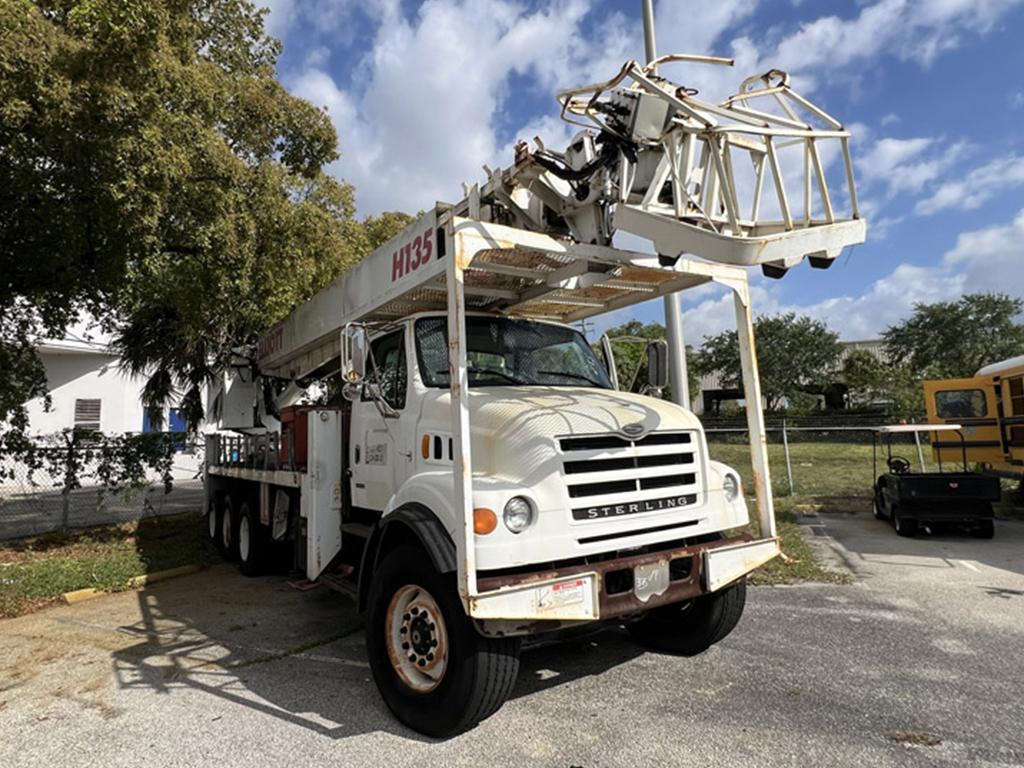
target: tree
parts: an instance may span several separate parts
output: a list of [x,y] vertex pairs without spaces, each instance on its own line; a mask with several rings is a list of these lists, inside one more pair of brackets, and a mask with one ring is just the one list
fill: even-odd
[[[759,316],[754,323],[755,340],[762,393],[768,410],[776,410],[785,399],[793,400],[810,390],[819,391],[832,382],[837,370],[841,349],[837,334],[829,330],[825,324],[805,316],[788,313],[775,316]],[[742,380],[737,331],[731,330],[706,338],[696,358],[696,368],[699,374],[718,374],[729,387],[740,388]]]
[[842,372],[843,379],[848,389],[850,406],[867,405],[883,396],[889,376],[888,368],[878,356],[865,349],[853,349],[843,361]]
[[0,425],[1,449],[24,439],[24,402],[46,387],[32,343],[38,335],[58,335],[82,312],[91,313],[116,335],[127,369],[147,375],[146,401],[153,406],[178,393],[193,425],[201,416],[200,393],[211,371],[220,365],[234,345],[245,344],[408,220],[399,213],[360,223],[355,219],[354,190],[323,171],[338,156],[336,133],[324,111],[289,94],[273,77],[281,45],[263,32],[264,11],[243,0],[6,0],[0,4]]
[[999,293],[966,294],[955,302],[917,303],[910,318],[887,329],[883,335],[887,355],[892,363],[905,363],[918,378],[941,378],[970,377],[984,365],[1020,354],[1024,347],[1024,326],[1017,321],[1024,308],[1024,300]]
[[[647,360],[646,345],[639,342],[630,343],[622,341],[612,344],[620,387],[625,390],[638,391],[647,380]],[[633,338],[646,341],[665,340],[667,336],[665,328],[660,322],[643,323],[637,319],[633,319],[607,330],[606,334],[612,339],[622,339]],[[699,387],[699,379],[692,365],[688,365],[687,370],[691,395],[695,395]],[[670,383],[665,389],[663,394],[669,400],[672,395]],[[692,362],[693,354],[692,349],[687,347],[687,360]]]

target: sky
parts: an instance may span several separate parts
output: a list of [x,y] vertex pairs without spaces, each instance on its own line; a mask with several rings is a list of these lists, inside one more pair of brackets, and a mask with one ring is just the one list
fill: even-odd
[[[729,96],[744,78],[776,67],[788,71],[796,88],[850,128],[859,199],[868,222],[867,243],[848,249],[828,271],[801,264],[776,281],[750,271],[755,314],[795,312],[821,319],[844,340],[876,338],[888,326],[908,316],[915,302],[953,300],[965,293],[994,290],[1024,297],[1024,92],[1024,0],[664,0],[655,4],[658,53],[707,53],[734,57],[736,67],[675,69],[664,74],[698,87],[703,98]],[[341,157],[329,171],[354,185],[360,214],[428,209],[438,200],[453,202],[462,197],[462,184],[483,181],[482,166],[509,167],[515,141],[540,136],[548,147],[564,148],[575,130],[559,120],[554,94],[559,89],[610,78],[629,59],[644,60],[640,0],[405,0],[266,0],[268,30],[285,44],[277,75],[290,91],[326,109],[338,132]],[[731,299],[715,288],[683,293],[686,343],[698,347],[705,336],[734,326]],[[625,320],[662,321],[662,303],[657,301],[595,318],[594,334]]]

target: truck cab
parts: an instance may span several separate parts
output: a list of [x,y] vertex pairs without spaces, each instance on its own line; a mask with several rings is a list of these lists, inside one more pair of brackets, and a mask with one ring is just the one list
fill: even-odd
[[[477,535],[477,568],[488,573],[591,556],[616,548],[640,547],[665,540],[711,534],[746,525],[749,519],[736,472],[709,458],[701,425],[692,413],[669,401],[613,390],[607,373],[580,332],[571,326],[545,321],[472,313],[466,317],[468,395],[473,463],[472,488],[474,514],[481,518]],[[440,313],[420,313],[405,319],[371,339],[372,379],[352,405],[352,439],[349,448],[353,505],[384,517],[406,504],[425,504],[454,537],[460,520],[451,500],[453,444],[446,316]]]

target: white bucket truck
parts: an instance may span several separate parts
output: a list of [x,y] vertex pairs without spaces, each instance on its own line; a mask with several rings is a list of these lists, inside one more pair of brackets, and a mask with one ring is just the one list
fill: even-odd
[[[212,404],[222,432],[208,438],[206,476],[210,535],[250,573],[259,573],[271,549],[286,549],[306,576],[351,594],[365,613],[367,650],[375,681],[392,712],[411,728],[436,736],[458,733],[498,710],[515,683],[521,638],[598,622],[623,621],[640,642],[671,652],[697,654],[729,634],[743,613],[747,574],[778,554],[746,272],[760,254],[783,271],[807,252],[829,262],[843,245],[863,237],[863,221],[838,219],[829,205],[826,220],[790,216],[769,124],[741,137],[751,117],[744,97],[697,122],[692,96],[633,64],[634,86],[613,90],[614,109],[601,110],[593,86],[579,111],[613,120],[599,135],[583,132],[566,154],[520,148],[514,168],[494,173],[457,206],[437,206],[264,334],[252,363],[237,366]],[[759,539],[743,532],[749,513],[737,471],[711,459],[700,422],[688,409],[657,398],[615,390],[610,347],[600,357],[570,323],[711,282],[730,290],[734,301],[749,433]],[[739,224],[727,153],[732,143],[753,155],[757,185],[780,190],[783,219],[774,226],[758,219],[758,207]],[[661,256],[611,247],[615,213],[636,233],[647,220]],[[652,388],[664,387],[667,366],[682,366],[655,343],[649,351]],[[783,134],[810,147],[818,134],[785,116]],[[680,256],[707,245],[725,265]],[[304,390],[319,381],[322,404],[298,405]],[[779,73],[770,73],[769,96],[788,95]],[[748,122],[728,131],[721,118],[731,111]],[[804,169],[820,169],[815,148]],[[829,135],[845,141],[845,133],[831,125]],[[564,97],[570,113],[579,94]],[[775,186],[761,183],[767,168]]]

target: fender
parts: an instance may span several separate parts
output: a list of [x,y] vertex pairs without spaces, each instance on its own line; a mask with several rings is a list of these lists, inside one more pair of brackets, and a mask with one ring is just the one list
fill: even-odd
[[457,559],[455,545],[448,533],[432,511],[424,505],[416,503],[407,503],[380,519],[374,527],[363,553],[359,571],[357,608],[360,612],[364,612],[369,589],[369,584],[378,564],[380,552],[385,551],[389,543],[401,537],[414,537],[424,549],[439,573],[454,573],[457,569]]

